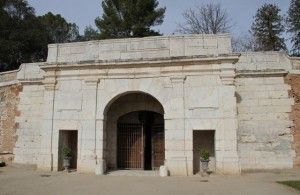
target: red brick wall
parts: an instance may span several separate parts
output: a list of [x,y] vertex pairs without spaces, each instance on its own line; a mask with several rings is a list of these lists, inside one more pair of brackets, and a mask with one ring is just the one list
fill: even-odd
[[15,117],[19,115],[20,114],[17,109],[17,105],[19,101],[19,92],[20,92],[22,88],[20,85],[14,84],[15,85],[3,86],[5,87],[0,87],[0,154],[3,153],[12,153],[16,140],[15,134],[16,132],[16,126]]
[[291,87],[290,93],[289,91],[290,96],[294,98],[295,103],[292,109],[291,118],[293,120],[294,124],[294,126],[292,127],[294,139],[294,146],[296,154],[296,157],[294,161],[294,167],[299,168],[300,168],[300,75],[288,75],[286,78],[286,83],[290,85]]

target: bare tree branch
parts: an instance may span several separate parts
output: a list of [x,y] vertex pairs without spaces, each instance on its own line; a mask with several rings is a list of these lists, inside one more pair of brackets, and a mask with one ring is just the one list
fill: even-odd
[[251,33],[246,33],[237,36],[233,36],[232,41],[232,48],[234,52],[247,52],[256,51],[257,49],[257,44],[255,39],[252,35]]
[[229,32],[231,27],[230,25],[230,21],[229,16],[226,10],[221,7],[221,4],[217,3],[218,4],[211,3],[209,4],[204,4],[200,6],[198,6],[194,9],[191,8],[184,11],[182,15],[183,15],[185,22],[183,23],[179,23],[177,29],[178,32],[185,34],[210,34],[225,33]]

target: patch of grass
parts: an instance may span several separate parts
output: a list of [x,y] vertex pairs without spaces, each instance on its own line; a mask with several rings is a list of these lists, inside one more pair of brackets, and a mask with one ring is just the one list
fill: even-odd
[[300,191],[300,181],[279,181],[281,182],[277,182],[277,183],[289,186],[290,187],[294,188]]

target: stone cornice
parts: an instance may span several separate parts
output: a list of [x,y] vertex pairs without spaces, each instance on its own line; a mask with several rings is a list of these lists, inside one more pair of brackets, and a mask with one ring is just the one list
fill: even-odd
[[21,83],[23,85],[42,85],[43,84],[43,80],[45,79],[36,78],[38,79],[18,79],[19,83]]
[[18,83],[17,76],[17,74],[19,70],[13,70],[15,71],[0,72],[0,87],[6,86],[13,85]]
[[97,85],[100,81],[100,79],[98,78],[88,78],[84,79],[84,80],[87,86],[92,86],[90,87],[94,86],[98,86]]
[[176,76],[170,77],[171,82],[174,83],[184,83],[186,79],[186,76],[178,75],[180,76]]
[[281,69],[283,70],[277,69],[279,70],[266,70],[252,71],[254,70],[248,71],[238,71],[236,75],[236,77],[257,77],[274,76],[283,76],[289,73],[288,71]]
[[119,68],[135,68],[150,67],[148,66],[155,67],[178,66],[190,65],[213,64],[231,63],[234,64],[239,60],[239,54],[233,54],[229,55],[221,55],[216,57],[212,56],[203,56],[181,57],[162,58],[152,59],[128,60],[106,61],[91,61],[85,62],[63,63],[45,63],[39,66],[41,69],[47,71],[56,69],[57,70],[70,70],[75,69],[73,70],[82,69],[99,69],[112,68],[110,69]]
[[15,80],[11,81],[0,82],[0,87],[4,87],[14,85],[19,84],[19,81]]
[[47,77],[44,81],[43,79],[43,84],[45,88],[46,91],[52,91],[57,89],[57,82],[56,78]]

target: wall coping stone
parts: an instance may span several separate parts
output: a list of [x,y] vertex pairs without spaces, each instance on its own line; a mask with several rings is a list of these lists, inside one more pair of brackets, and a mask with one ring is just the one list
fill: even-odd
[[161,36],[138,38],[114,39],[92,41],[60,44],[50,44],[48,47],[48,57],[47,62],[50,63],[75,62],[84,61],[102,61],[144,59],[151,59],[169,57],[194,56],[195,55],[209,55],[218,56],[221,54],[228,54],[232,53],[231,44],[231,39],[229,34],[225,34],[211,35],[213,34],[205,35],[201,34],[201,35],[168,36]]

